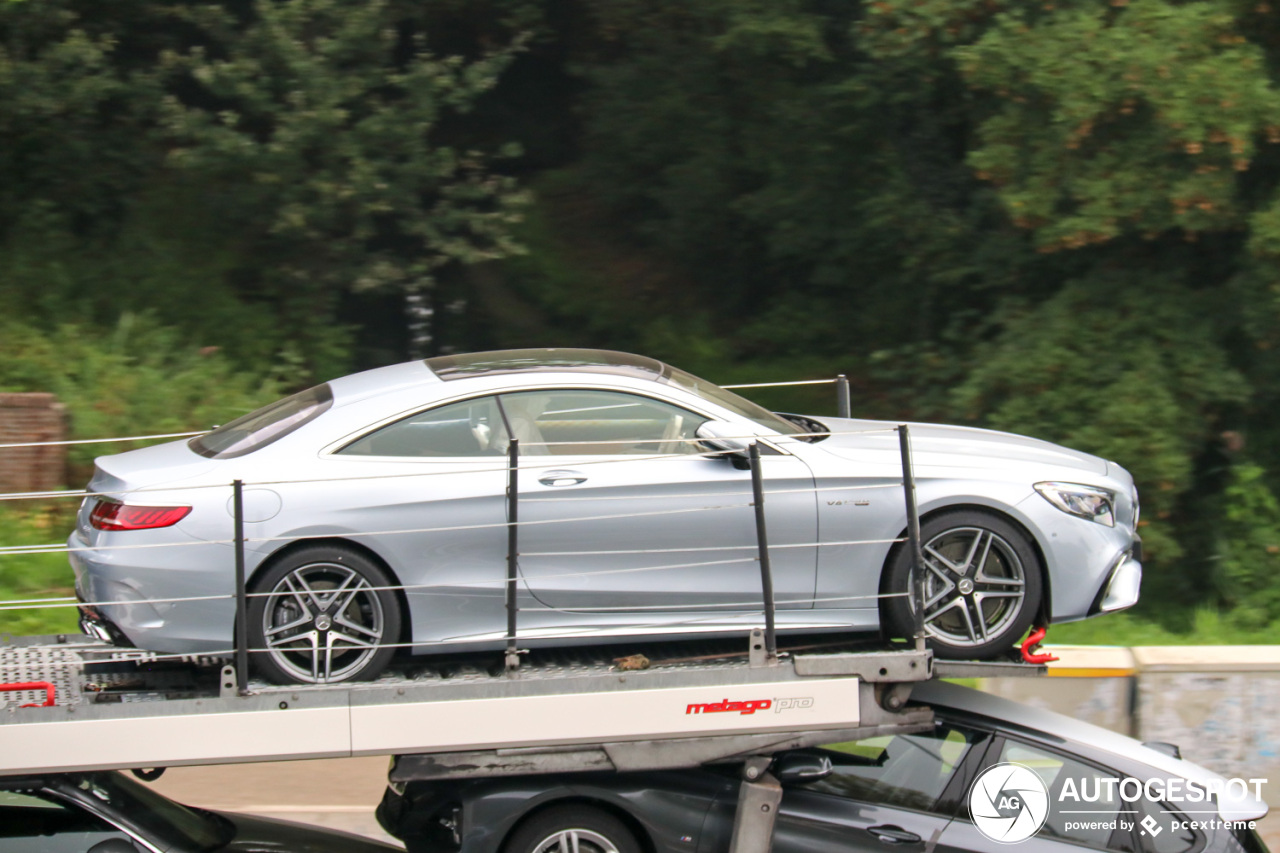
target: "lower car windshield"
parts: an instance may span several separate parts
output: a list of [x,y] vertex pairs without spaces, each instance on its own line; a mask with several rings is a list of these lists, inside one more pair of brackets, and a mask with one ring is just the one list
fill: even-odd
[[200,812],[169,800],[147,787],[119,773],[109,772],[91,774],[74,779],[75,786],[89,801],[103,804],[106,810],[131,823],[146,834],[164,842],[170,847],[186,850],[201,851],[213,850],[226,844],[234,834],[234,827],[212,815]]
[[670,372],[663,377],[672,383],[751,421],[766,429],[784,435],[803,435],[807,431],[800,426],[728,390],[676,368],[668,368]]

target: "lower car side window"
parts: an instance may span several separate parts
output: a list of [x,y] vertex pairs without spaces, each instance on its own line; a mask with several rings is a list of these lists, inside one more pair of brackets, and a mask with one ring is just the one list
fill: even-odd
[[922,811],[934,810],[957,770],[974,747],[986,739],[986,733],[939,724],[933,730],[921,733],[884,736],[826,746],[834,772],[825,778],[805,785],[807,790],[818,791],[857,800]]
[[[1138,821],[1141,828],[1140,837],[1141,846],[1145,853],[1192,853],[1204,846],[1204,837],[1189,825],[1191,821],[1189,817],[1159,802],[1149,802],[1141,798],[1134,806],[1138,811]],[[1203,818],[1203,814],[1191,817]]]
[[79,808],[31,792],[0,791],[0,849],[8,853],[84,853],[98,843],[111,839],[129,840],[125,833],[95,816]]
[[1111,772],[1043,748],[1007,739],[1000,750],[996,763],[1012,763],[1028,768],[1040,778],[1048,793],[1048,813],[1037,837],[1060,840],[1096,849],[1136,853],[1132,827],[1140,817],[1135,808],[1121,799],[1119,793],[1119,777]]

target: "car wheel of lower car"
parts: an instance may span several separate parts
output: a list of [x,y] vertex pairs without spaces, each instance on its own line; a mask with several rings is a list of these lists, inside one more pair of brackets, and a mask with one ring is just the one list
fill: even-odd
[[374,678],[388,665],[399,639],[401,622],[400,608],[388,574],[373,560],[355,550],[336,546],[309,546],[289,553],[266,569],[253,581],[247,619],[249,642],[256,668],[267,679],[276,683],[331,683]]
[[641,853],[641,848],[634,834],[617,818],[596,808],[575,805],[556,807],[537,815],[522,825],[512,834],[503,848],[503,853]]
[[[984,659],[1007,651],[1030,627],[1041,605],[1042,573],[1038,555],[1027,535],[1015,525],[991,512],[961,511],[935,516],[922,524],[924,625],[930,646],[938,657],[952,659]],[[882,599],[883,622],[890,636],[909,637],[914,635],[914,596],[901,596]],[[911,554],[906,546],[898,547],[889,561],[882,591],[900,594],[911,591]]]

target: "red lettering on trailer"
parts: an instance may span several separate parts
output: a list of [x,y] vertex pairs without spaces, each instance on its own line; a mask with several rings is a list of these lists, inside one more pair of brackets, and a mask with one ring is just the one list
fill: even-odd
[[727,698],[717,703],[690,703],[686,709],[686,714],[728,713],[737,712],[743,715],[752,714],[759,710],[766,710],[772,707],[773,701],[769,699],[746,700],[740,701],[732,701]]

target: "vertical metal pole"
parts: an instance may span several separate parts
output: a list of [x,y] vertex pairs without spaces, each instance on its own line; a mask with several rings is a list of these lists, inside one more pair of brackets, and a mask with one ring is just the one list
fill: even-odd
[[507,505],[508,529],[506,603],[507,615],[507,642],[505,658],[505,668],[509,673],[519,668],[519,659],[516,637],[517,633],[518,515],[518,482],[519,440],[513,437],[510,441],[508,459],[508,472]]
[[903,475],[904,492],[907,517],[908,547],[911,560],[911,574],[912,582],[910,592],[913,598],[913,608],[915,619],[915,643],[917,651],[923,651],[925,647],[923,577],[923,569],[924,565],[916,491],[911,454],[909,426],[901,423],[898,428]]
[[777,654],[775,619],[775,601],[765,519],[763,482],[759,446],[758,442],[753,442],[749,449],[749,455],[759,557],[765,618],[765,646],[766,658],[769,663],[777,663]]
[[245,550],[243,496],[243,482],[238,479],[233,482],[234,549],[235,569],[235,651],[237,691],[242,695],[247,694],[248,656],[248,638],[247,623],[248,619],[245,568]]
[[836,380],[837,402],[837,416],[843,418],[852,418],[851,404],[850,387],[849,381],[846,375],[842,374],[837,376]]

